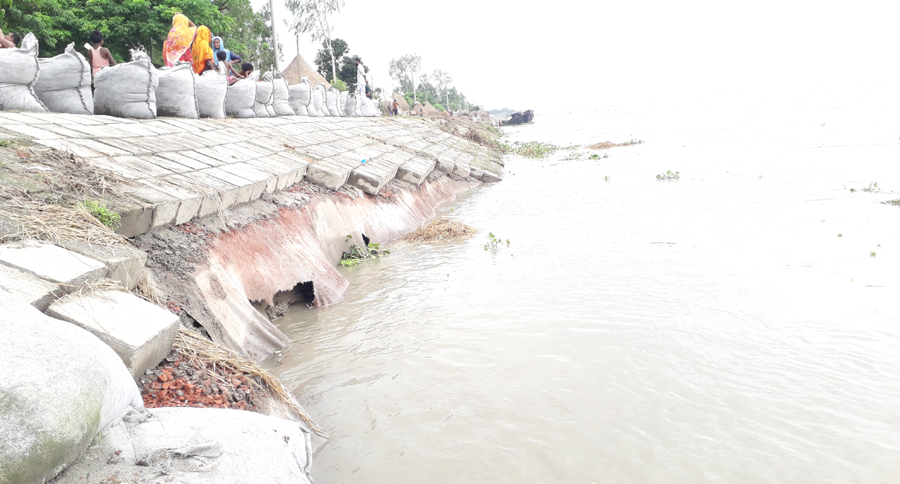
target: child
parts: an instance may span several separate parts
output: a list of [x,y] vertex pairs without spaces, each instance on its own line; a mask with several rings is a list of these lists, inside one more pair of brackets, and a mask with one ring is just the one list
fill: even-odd
[[102,33],[96,30],[95,30],[90,33],[89,39],[93,45],[88,51],[90,64],[92,68],[92,74],[96,75],[102,68],[116,65],[116,63],[108,49],[103,47],[104,41],[104,37]]
[[241,70],[240,75],[244,77],[244,78],[248,77],[252,73],[254,69],[252,64],[250,63],[243,63],[241,66]]
[[217,72],[227,78],[229,86],[232,85],[240,79],[245,77],[233,70],[233,68],[231,64],[226,61],[227,57],[227,53],[220,49],[216,54],[218,61]]
[[0,48],[16,48],[19,43],[21,42],[21,38],[18,34],[11,32],[7,34],[2,33],[4,32],[0,28]]

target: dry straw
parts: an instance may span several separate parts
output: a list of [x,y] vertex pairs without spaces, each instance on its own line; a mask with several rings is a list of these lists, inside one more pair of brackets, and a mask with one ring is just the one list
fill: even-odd
[[91,245],[95,244],[109,248],[121,245],[128,245],[125,237],[115,233],[103,224],[80,204],[70,207],[55,205],[46,205],[40,202],[13,198],[4,201],[5,206],[0,209],[0,224],[14,226],[18,229],[0,236],[1,241],[28,239],[47,240],[64,245],[68,241],[81,241]]
[[[197,333],[181,328],[174,344],[174,349],[192,364],[209,364],[222,367],[233,373],[241,373],[254,376],[264,383],[268,390],[278,397],[295,411],[312,431],[321,436],[326,437],[324,433],[307,413],[303,409],[277,379],[254,362],[245,358],[230,350],[206,339]],[[247,381],[261,390],[267,390],[260,386],[252,379]]]
[[406,236],[405,240],[412,242],[421,242],[444,241],[458,240],[471,238],[478,231],[458,221],[442,217],[433,220],[416,230]]

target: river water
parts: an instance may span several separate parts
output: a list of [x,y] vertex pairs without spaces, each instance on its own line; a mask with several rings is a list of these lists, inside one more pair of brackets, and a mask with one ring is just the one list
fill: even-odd
[[[642,139],[642,144],[595,152],[609,157],[591,160],[587,151],[562,150],[541,161],[510,157],[504,182],[474,189],[438,212],[479,229],[478,237],[467,241],[423,244],[393,243],[391,256],[342,270],[352,284],[341,303],[322,309],[293,308],[277,325],[294,340],[280,359],[267,362],[332,437],[316,452],[313,473],[317,483],[706,483],[883,483],[900,481],[900,207],[878,203],[900,198],[900,114],[896,103],[860,106],[672,106],[662,111],[611,106],[582,113],[538,112],[534,125],[507,129],[507,140],[537,140],[563,145]],[[489,232],[511,242],[489,252],[482,248]],[[678,181],[656,181],[656,173],[679,170]],[[881,192],[862,192],[876,181]]]

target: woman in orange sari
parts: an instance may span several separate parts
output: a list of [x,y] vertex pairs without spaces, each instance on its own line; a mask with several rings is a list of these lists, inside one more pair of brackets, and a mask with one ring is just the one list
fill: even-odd
[[163,53],[163,59],[166,66],[171,67],[178,61],[182,61],[193,62],[193,57],[191,51],[191,46],[194,41],[197,31],[197,26],[184,15],[178,12],[173,18],[172,27],[164,44]]
[[213,56],[213,51],[210,45],[211,41],[211,33],[208,27],[204,26],[200,26],[197,30],[192,49],[192,61],[194,72],[200,74],[207,70],[215,70],[215,62]]

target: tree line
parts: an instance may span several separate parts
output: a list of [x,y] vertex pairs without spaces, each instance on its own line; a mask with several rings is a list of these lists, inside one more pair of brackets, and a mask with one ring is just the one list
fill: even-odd
[[274,64],[274,51],[271,44],[271,15],[268,5],[258,11],[253,10],[248,0],[0,0],[0,27],[5,32],[16,32],[23,36],[29,32],[34,33],[40,43],[40,56],[49,57],[62,53],[70,42],[79,47],[86,42],[91,31],[98,30],[106,37],[105,45],[119,63],[130,61],[130,50],[135,49],[147,52],[155,64],[162,65],[162,48],[176,13],[182,13],[198,25],[207,25],[215,35],[223,38],[226,48],[240,55],[245,61],[254,63],[258,69],[264,69]]
[[421,57],[415,54],[408,54],[398,58],[394,58],[390,60],[389,71],[390,75],[400,85],[394,90],[404,96],[410,106],[420,101],[424,103],[431,102],[434,107],[440,111],[447,109],[454,111],[462,109],[479,110],[479,106],[470,105],[468,99],[451,84],[453,80],[451,74],[437,68],[430,75],[421,71]]

